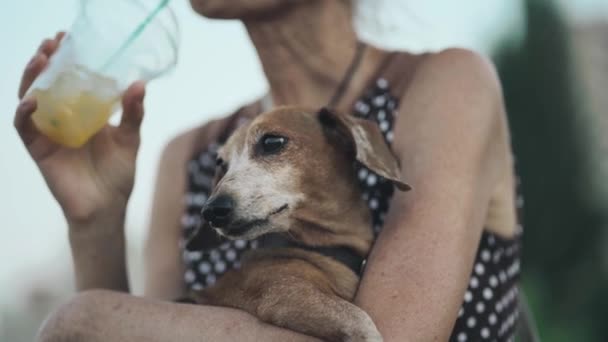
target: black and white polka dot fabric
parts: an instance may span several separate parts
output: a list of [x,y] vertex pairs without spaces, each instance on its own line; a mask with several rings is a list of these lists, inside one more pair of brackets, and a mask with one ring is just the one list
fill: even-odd
[[[482,235],[467,291],[466,290],[450,341],[512,341],[518,316],[517,308],[519,268],[519,239],[521,228],[515,240],[507,240],[486,231]],[[222,240],[215,234],[210,234],[208,247],[193,251],[184,249],[183,258],[186,265],[184,280],[190,289],[200,289],[213,284],[226,270],[239,267],[239,261],[244,251],[257,248],[258,241],[232,241]],[[200,222],[200,213],[210,191],[215,165],[215,155],[219,142],[211,145],[189,162],[188,169],[189,188],[185,198],[187,209],[182,218],[184,240],[191,235]],[[353,110],[355,116],[376,122],[389,145],[393,140],[393,124],[398,105],[397,100],[390,92],[388,82],[381,77],[356,103]],[[373,229],[377,237],[381,231],[393,192],[393,185],[362,165],[357,165],[357,172],[364,199],[368,204],[372,214]],[[518,199],[518,207],[522,206],[522,200]]]

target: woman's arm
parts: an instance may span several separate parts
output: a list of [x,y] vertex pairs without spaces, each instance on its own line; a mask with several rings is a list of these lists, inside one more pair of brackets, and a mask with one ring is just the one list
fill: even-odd
[[68,222],[68,232],[72,255],[77,290],[82,291],[95,288],[101,288],[124,292],[129,292],[129,284],[126,267],[124,226],[125,218],[125,207],[110,211],[106,216],[93,222],[81,223],[74,223]]
[[80,293],[47,319],[39,332],[38,341],[53,342],[104,342],[108,341],[119,342],[212,341],[234,341],[247,342],[270,341],[291,341],[296,342],[319,341],[313,338],[263,323],[256,318],[243,311],[228,308],[197,305],[179,304],[137,297],[122,293],[103,290],[92,290]]
[[394,150],[400,159],[404,178],[413,188],[412,192],[395,194],[385,226],[373,249],[355,302],[366,310],[375,322],[386,341],[446,341],[450,335],[467,286],[491,196],[499,179],[509,175],[508,154],[508,136],[499,84],[491,64],[471,52],[460,50],[447,50],[424,61],[417,72],[410,88],[401,100],[402,107],[396,124]]
[[48,186],[63,211],[69,226],[69,236],[73,256],[77,287],[80,290],[91,288],[105,288],[128,292],[128,284],[125,267],[124,238],[124,218],[126,205],[132,189],[135,167],[135,162],[140,140],[139,129],[143,115],[144,84],[138,83],[132,85],[123,95],[122,101],[123,113],[120,124],[116,127],[107,125],[81,147],[76,149],[64,147],[54,142],[39,132],[31,120],[31,116],[36,110],[38,103],[33,96],[25,96],[27,90],[40,73],[48,65],[50,57],[59,46],[64,33],[58,33],[55,38],[44,40],[24,71],[18,93],[21,100],[14,117],[14,125],[26,149],[38,167]]

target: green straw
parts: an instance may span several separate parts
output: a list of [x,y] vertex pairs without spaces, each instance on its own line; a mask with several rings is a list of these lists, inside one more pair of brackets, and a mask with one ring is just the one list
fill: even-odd
[[106,70],[132,43],[144,30],[147,26],[162,9],[167,6],[170,0],[161,0],[157,6],[135,29],[129,36],[127,39],[120,47],[108,60],[101,68],[102,71]]

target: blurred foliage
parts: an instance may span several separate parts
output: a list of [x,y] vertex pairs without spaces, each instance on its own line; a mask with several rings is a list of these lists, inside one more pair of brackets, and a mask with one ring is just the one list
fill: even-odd
[[523,284],[533,310],[543,341],[608,341],[608,278],[606,270],[602,270],[602,260],[606,244],[605,231],[608,226],[608,215],[589,203],[588,198],[593,191],[586,180],[589,176],[590,143],[583,122],[587,116],[577,96],[578,90],[573,76],[575,72],[570,54],[568,28],[558,10],[550,2],[528,0],[526,5],[528,32],[523,44],[517,48],[506,46],[495,57],[503,84],[518,172],[522,180],[522,189],[525,200],[523,249]]

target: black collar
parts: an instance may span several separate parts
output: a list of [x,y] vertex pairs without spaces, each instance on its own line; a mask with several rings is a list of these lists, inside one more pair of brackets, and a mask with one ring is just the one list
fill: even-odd
[[333,258],[335,260],[340,262],[353,271],[356,275],[360,276],[365,260],[365,258],[357,254],[352,248],[344,246],[326,247],[317,247],[305,245],[291,240],[279,233],[272,233],[261,236],[259,240],[259,248],[280,248],[284,247],[293,248],[298,248],[317,253]]

